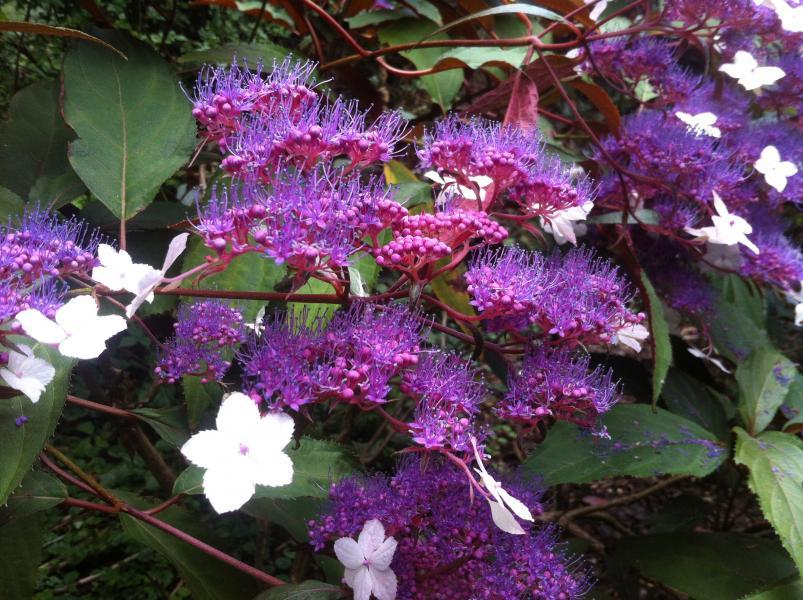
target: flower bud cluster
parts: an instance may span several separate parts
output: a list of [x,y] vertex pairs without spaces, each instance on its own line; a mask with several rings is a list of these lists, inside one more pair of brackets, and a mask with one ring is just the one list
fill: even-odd
[[161,379],[169,383],[175,383],[186,375],[200,376],[202,383],[221,380],[230,366],[230,362],[224,356],[245,340],[245,332],[242,313],[220,301],[203,301],[192,304],[182,304],[174,327],[175,335],[164,345],[155,372]]

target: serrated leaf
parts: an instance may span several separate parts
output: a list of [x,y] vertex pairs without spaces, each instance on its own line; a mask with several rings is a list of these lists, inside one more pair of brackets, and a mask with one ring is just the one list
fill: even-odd
[[[4,504],[10,495],[30,471],[38,455],[55,429],[63,408],[67,392],[72,367],[75,361],[62,357],[57,350],[32,342],[28,339],[14,336],[9,338],[14,344],[27,343],[34,351],[35,355],[50,362],[56,369],[54,380],[49,384],[37,403],[32,403],[27,397],[20,395],[0,401],[0,505]],[[15,420],[24,416],[28,419],[24,425],[16,426]]]
[[331,484],[355,472],[357,463],[344,446],[331,442],[302,437],[297,448],[289,447],[285,451],[293,462],[293,482],[287,486],[277,487],[258,486],[254,498],[262,498],[287,499],[301,497],[314,497],[323,498],[327,496]]
[[788,582],[772,586],[768,589],[744,597],[742,600],[789,600],[803,597],[803,581],[799,578],[795,578]]
[[735,375],[739,388],[739,401],[738,410],[748,432],[754,435],[764,430],[773,419],[778,409],[782,404],[797,372],[793,363],[777,351],[771,348],[756,349],[744,362],[738,365]]
[[653,380],[652,384],[653,394],[653,407],[657,402],[672,361],[672,350],[668,326],[663,311],[662,304],[646,274],[642,270],[641,279],[644,289],[646,290],[650,325],[650,334],[649,341],[653,350],[652,360],[653,364]]
[[178,406],[164,408],[145,408],[133,409],[131,412],[135,414],[143,421],[152,427],[161,438],[170,444],[175,447],[180,447],[186,442],[189,437],[189,433],[186,428],[187,417],[184,407]]
[[794,380],[788,390],[781,409],[782,413],[789,419],[784,426],[784,430],[789,432],[798,433],[803,430],[803,375],[797,373]]
[[733,600],[793,574],[795,570],[794,566],[777,543],[757,536],[735,533],[673,533],[626,538],[617,541],[616,550],[612,559],[616,566],[636,569],[645,577],[656,580],[691,597],[702,600]]
[[738,427],[734,429],[737,435],[735,455],[736,462],[749,467],[750,473],[748,482],[751,489],[758,497],[763,514],[772,525],[786,549],[794,560],[799,571],[803,573],[803,441],[790,434],[779,432],[765,432],[756,437],[751,436],[745,431]]
[[733,274],[727,277],[719,278],[714,281],[716,291],[714,316],[711,325],[711,335],[718,352],[737,364],[745,359],[752,351],[772,346],[766,331],[764,301],[758,293],[751,290],[748,284]]
[[297,541],[303,543],[309,543],[308,522],[318,516],[326,501],[320,498],[300,497],[286,500],[263,498],[253,498],[242,509],[245,513],[255,518],[263,519],[281,526]]
[[64,116],[79,138],[70,144],[70,163],[78,175],[96,197],[118,218],[130,219],[152,201],[162,183],[191,158],[195,144],[195,125],[190,113],[190,105],[179,89],[177,81],[167,64],[150,48],[121,34],[111,34],[108,39],[127,55],[127,61],[104,48],[82,41],[67,55],[64,68]]
[[565,483],[583,483],[616,476],[651,477],[660,474],[685,474],[701,477],[713,472],[728,456],[727,447],[711,433],[694,423],[660,408],[654,412],[649,405],[617,405],[602,418],[611,439],[596,437],[566,422],[558,422],[550,429],[544,442],[538,446],[522,465],[523,472],[542,477],[546,485]]
[[9,498],[5,506],[0,507],[0,527],[11,521],[26,517],[37,512],[57,506],[67,498],[67,489],[61,481],[49,473],[38,470],[32,470],[24,479],[21,485]]
[[703,383],[691,377],[678,369],[672,368],[669,372],[662,391],[662,397],[670,411],[697,423],[709,431],[717,435],[720,440],[727,441],[730,435],[725,412],[720,402]]
[[[50,178],[48,185],[52,187],[65,186],[76,186],[78,191],[73,198],[85,189],[70,165],[67,152],[69,141],[74,139],[75,135],[62,119],[59,107],[59,82],[54,80],[37,82],[17,92],[12,99],[8,111],[9,119],[0,126],[0,185],[7,188],[22,198],[28,198],[35,184],[44,178]],[[43,201],[50,194],[37,193],[35,200]],[[46,185],[44,181],[39,184],[40,188]],[[57,186],[53,181],[60,179]]]
[[0,582],[2,582],[2,597],[6,600],[30,600],[33,596],[36,587],[37,575],[37,570],[40,560],[44,535],[44,521],[41,514],[33,514],[6,524],[0,528]]
[[323,582],[313,580],[309,580],[299,584],[290,584],[276,587],[269,589],[255,597],[253,600],[331,600],[342,597],[342,592],[340,588]]

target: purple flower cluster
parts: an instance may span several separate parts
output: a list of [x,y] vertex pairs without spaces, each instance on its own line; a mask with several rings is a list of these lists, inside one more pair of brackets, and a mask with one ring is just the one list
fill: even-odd
[[315,91],[312,81],[313,63],[292,62],[288,59],[275,66],[269,75],[263,76],[261,66],[253,73],[235,62],[230,68],[208,68],[200,73],[196,89],[193,114],[208,137],[216,141],[226,154],[221,165],[228,172],[253,176],[263,181],[271,181],[279,166],[290,164],[308,169],[320,162],[342,157],[349,159],[352,168],[390,160],[404,133],[404,122],[399,113],[387,112],[369,124],[366,112],[360,110],[356,103],[337,100],[329,102]]
[[231,362],[223,358],[226,352],[243,342],[245,338],[245,330],[241,312],[219,301],[203,301],[192,304],[182,304],[179,310],[177,321],[174,326],[175,334],[163,347],[155,372],[161,379],[169,383],[175,383],[186,375],[199,376],[202,382],[219,381],[229,368]]
[[[426,133],[422,147],[417,150],[422,169],[431,169],[454,178],[457,183],[470,189],[477,187],[471,178],[486,177],[492,182],[479,202],[483,210],[490,210],[497,197],[513,203],[528,217],[553,217],[557,212],[576,206],[582,206],[593,198],[593,189],[588,180],[583,177],[576,179],[557,157],[546,153],[543,142],[538,135],[513,127],[478,118],[465,122],[451,116],[437,123],[434,129]],[[477,208],[476,200],[465,200],[462,204]]]
[[86,225],[76,220],[62,220],[57,216],[35,208],[26,210],[19,220],[0,227],[0,323],[7,321],[24,309],[34,308],[51,317],[61,305],[67,286],[54,279],[68,274],[87,274],[97,262],[94,254],[98,243],[98,234],[89,231]]
[[475,422],[486,392],[485,388],[472,367],[456,355],[430,352],[422,354],[416,368],[403,374],[400,390],[417,401],[413,420],[409,425],[413,441],[427,449],[447,449],[468,454],[472,452],[471,439],[479,440],[483,437]]
[[472,261],[466,274],[471,302],[483,315],[495,320],[499,327],[519,329],[529,324],[538,326],[544,334],[558,336],[563,344],[612,343],[622,328],[641,323],[645,317],[642,313],[633,313],[626,307],[631,299],[627,284],[612,264],[595,256],[589,249],[574,249],[563,255],[556,253],[546,259],[536,253],[528,253],[516,248],[505,248],[499,251],[483,251]]
[[[365,479],[347,479],[331,486],[329,507],[323,515],[309,523],[311,542],[318,551],[341,537],[356,537],[367,520],[376,519],[382,523],[387,535],[395,537],[398,544],[391,566],[398,579],[398,600],[462,600],[469,598],[488,600],[538,599],[543,600],[568,600],[581,597],[589,587],[588,576],[582,568],[576,568],[556,544],[555,531],[548,526],[521,536],[511,536],[496,529],[491,520],[489,508],[483,500],[471,497],[463,474],[452,465],[434,461],[409,460],[401,464],[393,478],[376,476]],[[530,484],[507,482],[505,487],[537,514],[541,509],[539,502],[540,492]]]
[[563,420],[585,427],[594,427],[598,422],[599,417],[610,409],[618,400],[620,395],[610,370],[599,367],[589,370],[589,355],[575,356],[567,350],[551,350],[544,347],[529,349],[519,371],[510,376],[508,383],[509,390],[502,401],[496,406],[496,412],[500,417],[532,425],[548,419]]
[[304,173],[299,172],[277,175],[272,186],[267,187],[256,181],[245,181],[238,187],[233,186],[228,190],[214,191],[206,206],[200,207],[197,229],[207,246],[225,258],[252,251],[262,252],[276,261],[295,269],[314,271],[327,267],[342,267],[348,265],[351,256],[364,247],[366,237],[375,241],[382,230],[401,221],[407,214],[407,210],[394,200],[387,189],[376,178],[363,181],[355,176],[343,176],[342,172],[323,169]]
[[243,364],[245,391],[256,401],[265,401],[271,408],[286,407],[297,410],[305,405],[320,401],[331,400],[354,404],[368,408],[386,402],[391,380],[417,363],[423,336],[423,329],[419,318],[404,306],[394,305],[380,307],[362,303],[336,313],[328,324],[321,316],[310,318],[304,313],[301,317],[278,314],[266,320],[262,334],[250,340],[238,357]]

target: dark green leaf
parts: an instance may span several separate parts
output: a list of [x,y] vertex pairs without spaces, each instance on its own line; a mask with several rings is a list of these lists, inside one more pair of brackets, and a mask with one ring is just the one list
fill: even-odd
[[[629,224],[643,223],[648,224],[658,224],[658,215],[653,210],[647,209],[639,209],[628,215],[627,222]],[[589,222],[601,224],[621,224],[623,216],[622,211],[616,211],[592,217]]]
[[[300,320],[303,315],[306,315],[306,323],[311,324],[317,319],[321,320],[323,325],[330,320],[339,305],[328,303],[309,303],[295,302],[291,304],[291,309],[294,318]],[[335,289],[328,283],[320,280],[311,278],[295,292],[299,294],[333,294]]]
[[313,580],[309,580],[299,584],[290,584],[272,588],[256,596],[253,600],[332,600],[343,596],[342,590],[336,586],[331,585],[323,582]]
[[415,16],[413,12],[408,9],[391,9],[371,11],[363,11],[351,17],[344,19],[351,29],[357,29],[390,21],[394,21],[406,18],[411,18]]
[[115,33],[109,39],[129,57],[127,61],[104,48],[81,41],[67,56],[64,68],[64,113],[67,121],[80,138],[70,144],[70,161],[76,172],[94,195],[118,218],[130,219],[152,201],[162,183],[191,158],[195,144],[195,125],[190,113],[190,107],[168,65],[146,45]]
[[271,43],[255,43],[233,42],[216,48],[191,52],[178,57],[179,64],[192,65],[216,64],[229,66],[234,58],[246,62],[252,69],[261,63],[266,69],[270,70],[274,62],[281,62],[289,55],[294,55],[290,50],[279,45]]
[[450,49],[440,55],[437,65],[443,66],[452,60],[462,66],[476,69],[486,65],[506,65],[518,68],[523,62],[527,53],[527,47],[520,47],[498,48],[488,47],[463,47]]
[[642,283],[647,294],[650,325],[650,341],[653,351],[653,407],[657,402],[659,397],[672,360],[672,350],[668,326],[664,316],[662,304],[646,274],[642,270],[641,277]]
[[[0,505],[4,504],[9,496],[29,472],[45,443],[53,433],[61,414],[67,392],[71,371],[74,361],[62,357],[57,350],[41,345],[31,343],[31,340],[14,336],[10,340],[17,344],[27,342],[33,348],[35,355],[48,361],[56,368],[55,379],[49,384],[37,403],[33,404],[27,397],[20,395],[0,401],[0,444],[2,448],[0,455]],[[17,426],[14,421],[23,415],[29,419],[24,425]]]
[[662,397],[667,406],[672,412],[697,423],[709,431],[717,435],[720,440],[727,441],[730,435],[725,412],[720,402],[703,383],[689,376],[678,369],[671,368],[662,391]]
[[308,522],[319,514],[325,501],[319,498],[305,497],[292,499],[284,500],[265,498],[253,498],[243,508],[244,512],[258,519],[263,519],[276,524],[288,531],[293,538],[299,542],[309,543]]
[[693,530],[704,521],[712,511],[713,505],[694,495],[683,495],[672,499],[672,501],[662,509],[648,515],[647,520],[650,526],[648,532],[649,534],[669,533]]
[[4,600],[29,600],[33,597],[37,579],[37,570],[40,560],[44,535],[44,522],[42,515],[34,514],[20,519],[14,520],[0,528],[0,584],[2,584],[2,596]]
[[727,458],[727,449],[714,435],[692,422],[662,409],[653,410],[647,405],[620,405],[613,408],[603,419],[611,439],[596,437],[566,422],[558,422],[550,429],[544,442],[530,455],[521,468],[529,474],[542,477],[546,485],[565,483],[583,483],[614,476],[630,475],[640,477],[649,477],[659,474],[687,474],[701,477],[710,473]]
[[331,442],[302,437],[298,448],[289,447],[286,451],[293,463],[293,482],[287,486],[275,487],[257,486],[255,498],[265,498],[286,499],[309,496],[323,498],[327,496],[331,484],[354,472],[356,468],[356,462],[343,446]]
[[803,375],[797,373],[794,380],[788,390],[781,409],[782,413],[790,420],[784,425],[784,430],[791,431],[798,433],[803,430]]
[[716,292],[714,317],[711,326],[711,334],[715,345],[719,352],[735,363],[739,363],[755,350],[772,346],[766,331],[764,302],[758,293],[751,291],[750,286],[735,275],[717,279],[715,283]]
[[22,214],[25,204],[23,200],[18,195],[4,187],[0,187],[0,223],[5,224],[10,217],[18,216]]
[[764,515],[771,524],[797,565],[799,571],[803,573],[803,441],[790,434],[779,432],[765,432],[755,438],[737,426],[735,430],[737,434],[735,459],[737,463],[746,465],[750,469],[749,486],[758,497]]
[[6,505],[0,508],[0,527],[11,521],[19,519],[40,511],[49,509],[63,502],[67,496],[67,490],[63,483],[53,475],[39,470],[33,470],[24,479],[21,486],[10,496]]
[[206,383],[202,383],[200,377],[188,376],[184,376],[181,383],[187,410],[187,417],[189,425],[192,430],[196,429],[200,421],[202,415],[207,408],[214,405],[219,405],[223,395],[223,388],[218,382],[212,381]]
[[433,33],[440,33],[461,24],[485,17],[507,14],[524,14],[554,21],[565,22],[564,17],[550,10],[541,7],[528,4],[517,3],[503,6],[499,6],[479,11],[466,16],[451,22],[438,29]]
[[[252,578],[179,539],[151,525],[145,523],[123,512],[120,516],[123,529],[128,535],[162,555],[175,566],[191,591],[194,600],[238,600],[244,597],[250,597],[256,593],[256,584]],[[176,507],[172,507],[158,514],[158,518],[208,543],[216,544],[203,529],[195,517]]]
[[187,417],[184,407],[178,406],[154,409],[150,408],[141,408],[132,410],[139,418],[150,425],[163,440],[176,447],[180,447],[186,442],[189,437],[189,433],[186,428]]
[[203,494],[202,483],[205,469],[192,465],[190,465],[177,477],[172,490],[174,495],[182,494],[191,495]]
[[700,600],[733,600],[793,574],[796,568],[777,543],[755,536],[733,533],[678,533],[633,537],[618,541],[613,559],[616,563],[637,569],[645,577],[653,579]]
[[795,366],[790,360],[772,348],[764,348],[753,351],[747,359],[737,367],[735,374],[739,387],[739,401],[738,410],[747,430],[753,435],[761,432],[769,425],[785,398],[788,390],[797,373]]
[[45,24],[22,21],[0,21],[0,31],[12,32],[61,37],[75,38],[98,44],[118,54],[121,58],[125,60],[126,56],[116,48],[103,40],[78,30]]
[[795,578],[788,582],[777,585],[775,585],[770,588],[743,598],[743,600],[790,600],[803,598],[803,581],[799,578]]
[[[63,121],[59,109],[59,82],[54,80],[38,82],[19,91],[12,99],[8,110],[9,120],[0,126],[0,184],[23,198],[28,198],[34,186],[40,179],[48,178],[48,186],[52,186],[52,181],[62,178],[66,181],[76,183],[77,177],[69,163],[67,150],[68,144],[75,136]],[[38,190],[37,201],[48,198]],[[78,180],[78,193],[83,192],[83,184]],[[39,184],[40,189],[45,185],[44,181]]]

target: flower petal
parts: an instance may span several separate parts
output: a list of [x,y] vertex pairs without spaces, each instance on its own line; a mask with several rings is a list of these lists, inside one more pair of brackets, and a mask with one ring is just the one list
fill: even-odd
[[517,516],[522,519],[530,521],[535,521],[528,507],[521,501],[502,488],[498,490],[499,495],[510,510]]
[[33,309],[27,309],[17,314],[16,318],[27,335],[40,342],[47,344],[56,344],[64,340],[67,335],[63,328],[37,310]]
[[377,600],[395,600],[398,586],[396,575],[391,569],[378,569],[371,565],[368,569],[373,580],[372,591]]
[[251,466],[251,478],[256,484],[274,487],[279,487],[288,485],[292,482],[294,470],[292,461],[286,454],[272,450],[266,455],[260,453],[259,447],[250,447],[251,451],[249,455]]
[[189,461],[197,466],[207,469],[211,469],[226,464],[227,458],[232,456],[238,450],[232,442],[216,430],[204,430],[195,434],[181,447],[180,451]]
[[41,383],[39,380],[29,377],[19,377],[14,373],[8,369],[4,368],[0,370],[0,376],[6,383],[10,387],[21,392],[30,399],[32,403],[38,402],[42,392],[44,392],[46,385]]
[[366,557],[371,557],[374,552],[379,548],[385,539],[385,532],[384,527],[380,521],[376,519],[371,519],[364,524],[363,528],[358,537],[358,543],[363,552]]
[[261,418],[254,429],[254,435],[258,437],[264,449],[283,450],[292,439],[295,425],[294,420],[288,414],[279,412],[273,412],[267,414]]
[[334,546],[334,551],[337,558],[347,569],[355,570],[363,566],[365,557],[358,543],[353,538],[343,537],[335,541]]
[[162,277],[165,274],[186,248],[189,235],[188,233],[182,233],[172,239],[169,246],[163,265],[162,272]]
[[206,471],[203,480],[204,493],[218,514],[236,510],[243,506],[253,495],[255,491],[255,487],[253,483],[239,476],[236,470],[225,468],[214,468]]
[[55,321],[59,325],[66,331],[68,335],[81,332],[85,332],[88,326],[97,318],[98,310],[97,304],[93,298],[86,295],[73,298],[57,310],[55,316]]
[[387,537],[382,543],[368,558],[372,567],[381,570],[385,570],[389,568],[396,550],[398,543],[393,537]]
[[368,568],[362,568],[357,570],[353,580],[354,600],[370,600],[371,593],[373,588],[373,578]]
[[260,424],[260,414],[257,405],[251,398],[240,392],[234,392],[223,398],[216,420],[217,429],[226,436],[238,439],[247,440],[251,437],[250,432],[254,431]]
[[488,500],[491,509],[492,519],[495,525],[504,532],[516,535],[522,535],[526,533],[509,510],[497,502]]

